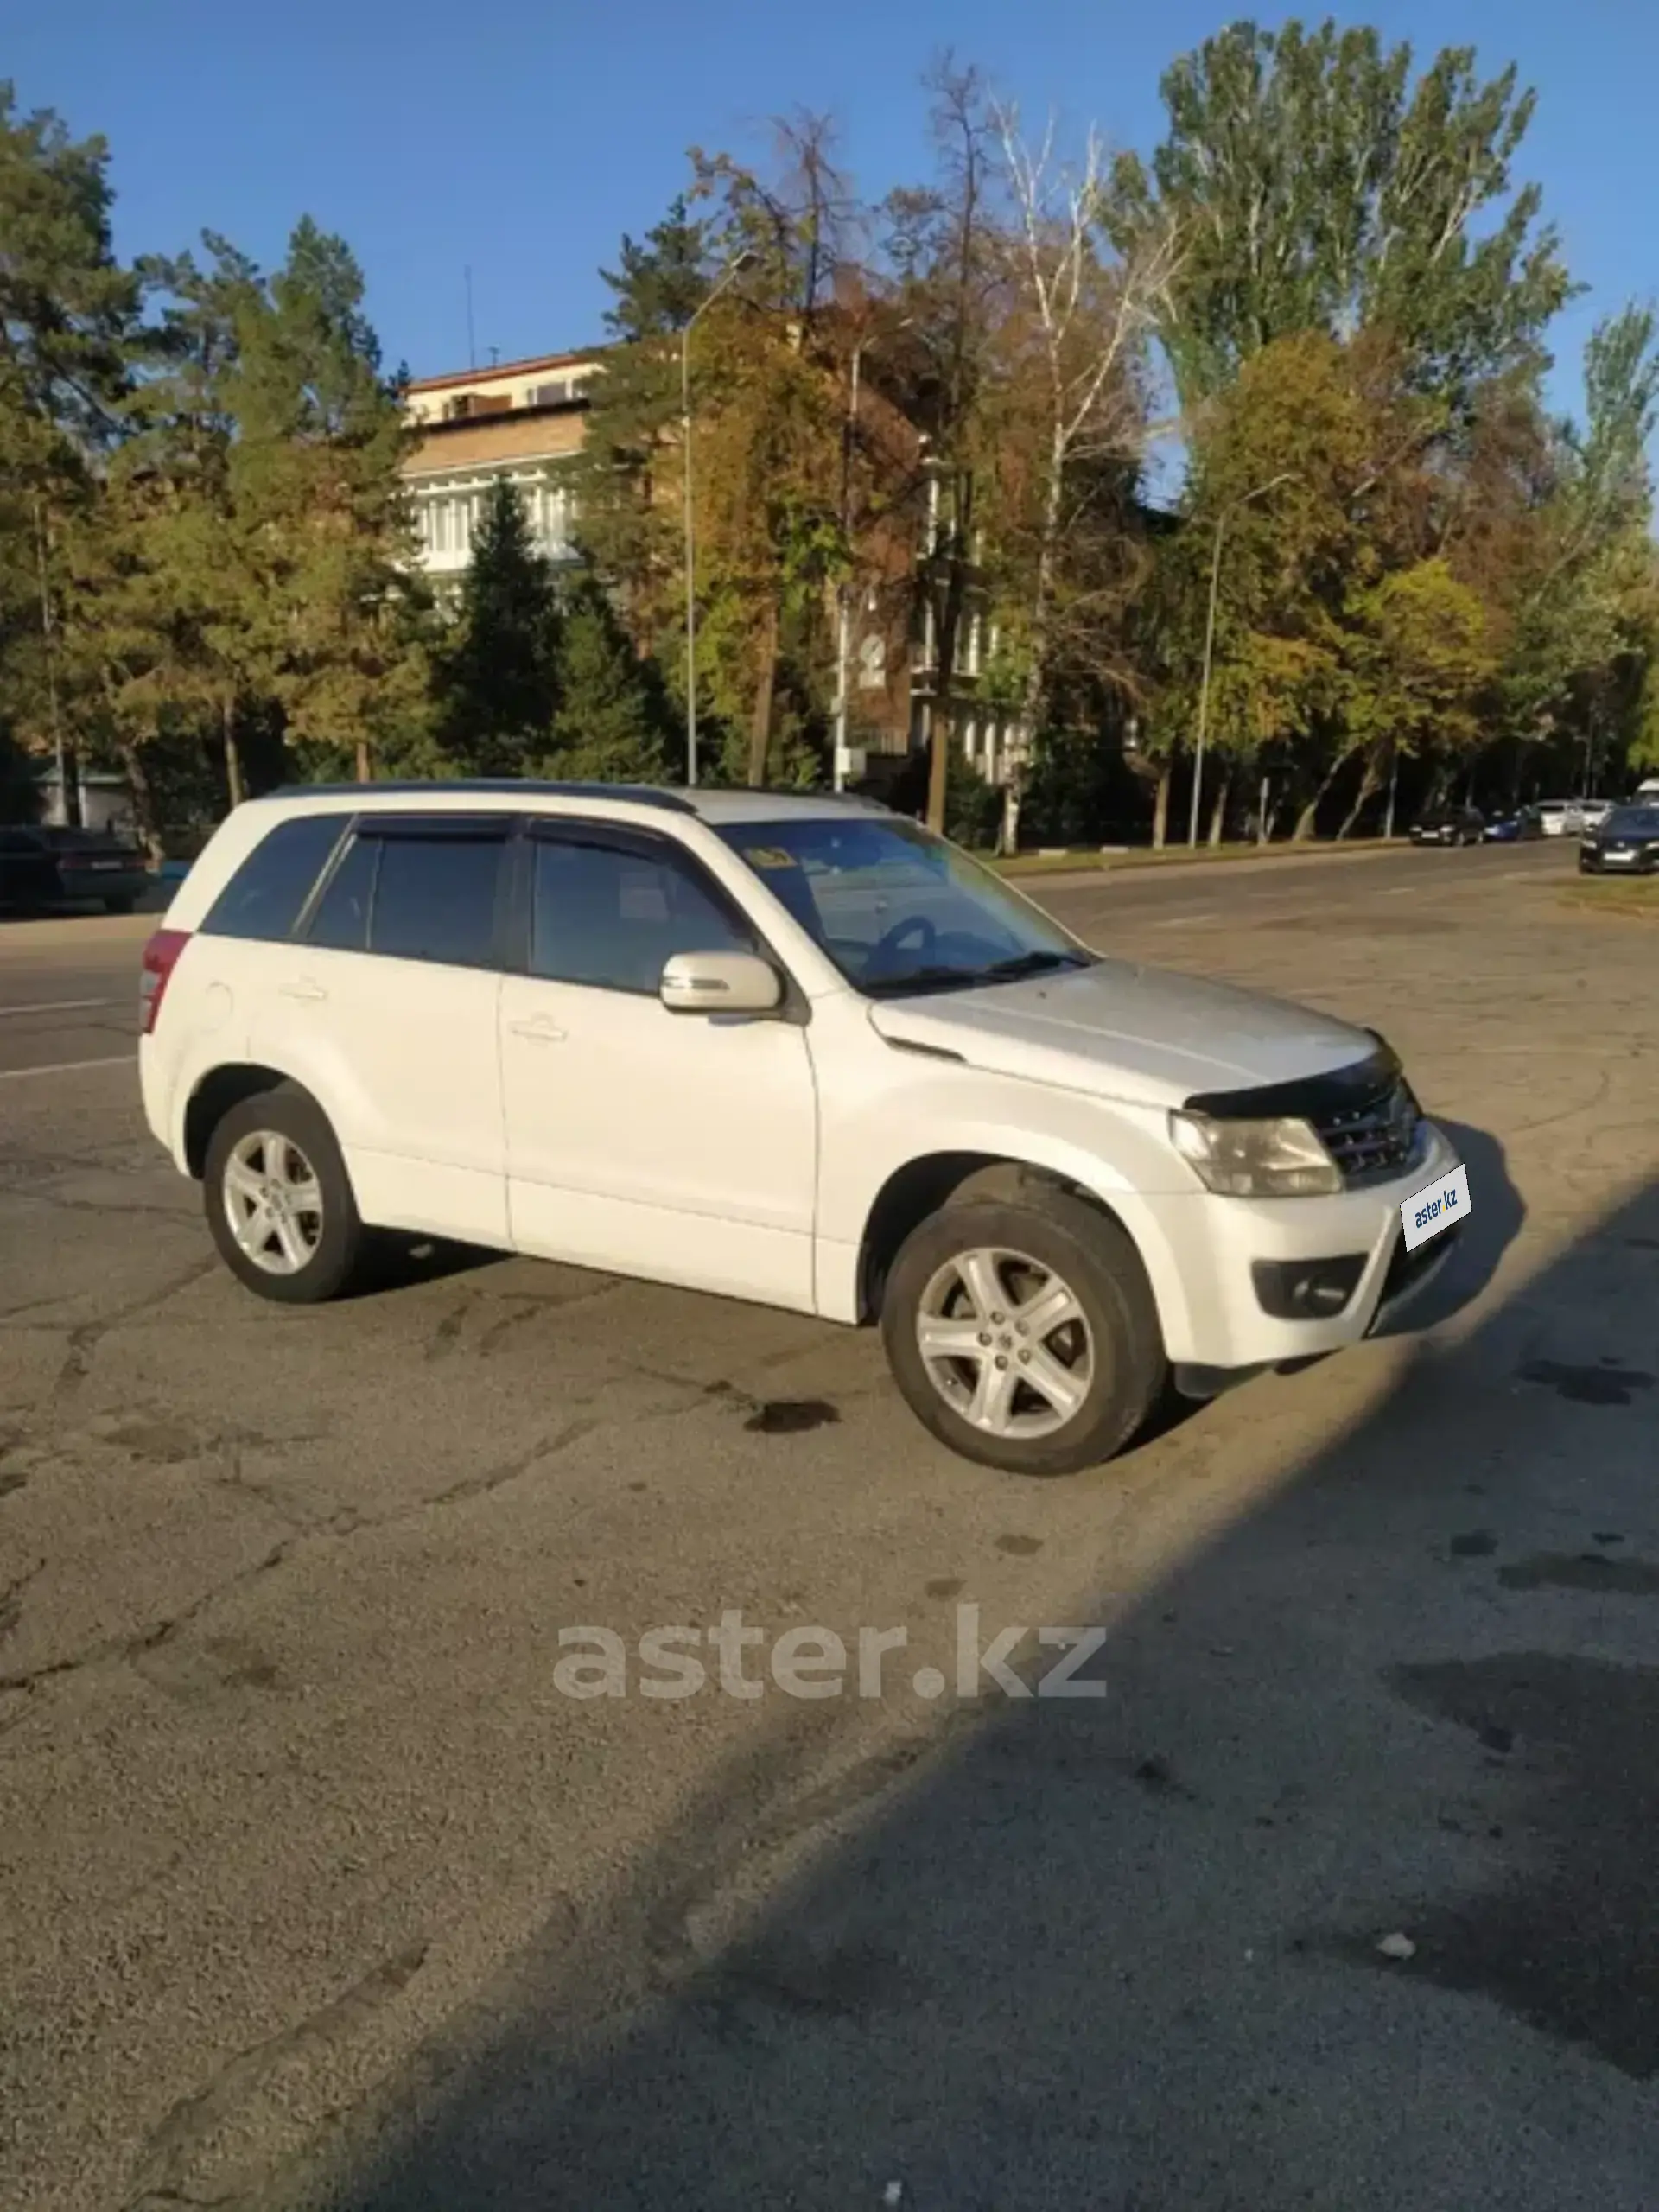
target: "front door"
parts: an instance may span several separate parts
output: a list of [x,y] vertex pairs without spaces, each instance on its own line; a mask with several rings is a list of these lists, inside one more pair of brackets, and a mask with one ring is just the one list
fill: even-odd
[[657,995],[664,963],[677,952],[761,950],[749,925],[683,847],[649,832],[550,823],[531,825],[528,848],[531,909],[526,973],[503,982],[501,1044],[512,1237],[516,1249],[580,1264],[811,1311],[817,1137],[816,1090],[804,1024],[790,1014],[763,1018],[670,1013]]

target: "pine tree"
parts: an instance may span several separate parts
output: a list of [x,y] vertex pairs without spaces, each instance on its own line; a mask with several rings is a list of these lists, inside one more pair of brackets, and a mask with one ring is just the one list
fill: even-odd
[[558,700],[559,620],[550,565],[535,548],[521,497],[509,479],[497,478],[486,494],[462,592],[454,640],[440,669],[440,741],[453,766],[461,772],[519,776],[545,749]]
[[640,782],[661,781],[666,772],[664,701],[652,672],[637,657],[601,586],[590,575],[576,582],[564,602],[558,669],[560,700],[553,724],[554,749],[546,772],[577,779]]
[[430,698],[412,520],[399,468],[406,447],[398,378],[383,373],[377,340],[362,311],[364,279],[349,247],[305,218],[293,232],[285,264],[245,309],[230,401],[238,428],[232,454],[232,493],[239,528],[256,560],[254,615],[259,643],[269,654],[289,745],[311,772],[372,774],[376,759],[397,766],[419,742]]

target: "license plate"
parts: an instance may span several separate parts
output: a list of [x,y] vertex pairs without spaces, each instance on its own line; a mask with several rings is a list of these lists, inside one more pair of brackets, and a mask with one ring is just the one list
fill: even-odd
[[1627,864],[1634,861],[1635,855],[1632,849],[1609,849],[1604,851],[1602,857],[1605,862],[1613,864]]
[[1401,1208],[1405,1248],[1412,1250],[1469,1215],[1471,1209],[1466,1166],[1459,1166],[1454,1172],[1403,1202]]
[[86,864],[93,871],[113,871],[124,869],[127,864],[118,859],[95,859]]

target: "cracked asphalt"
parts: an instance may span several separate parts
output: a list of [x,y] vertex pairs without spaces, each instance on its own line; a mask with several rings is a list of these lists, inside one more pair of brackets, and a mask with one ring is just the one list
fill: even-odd
[[[1042,894],[1102,948],[1269,986],[1382,1027],[1467,1149],[1476,1217],[1424,1330],[1234,1392],[1096,1475],[1033,1485],[951,1461],[902,1412],[871,1334],[526,1262],[400,1245],[368,1294],[314,1313],[264,1306],[213,1263],[196,1200],[143,1130],[130,1062],[135,930],[95,920],[0,928],[0,2205],[17,2212],[657,2207],[1274,2212],[1281,2207],[1650,2208],[1659,2163],[1659,1957],[1650,1901],[1659,1695],[1659,1130],[1654,929],[1556,905],[1569,855],[1542,848],[1126,874]],[[747,1656],[759,1695],[568,1697],[555,1679],[561,1627],[709,1626],[735,1610],[765,1631],[906,1628],[877,1696],[785,1697]],[[985,1644],[1006,1627],[1099,1624],[1098,1700],[958,1694],[963,1607]],[[1015,1646],[1024,1680],[1051,1662],[1027,1634]]]

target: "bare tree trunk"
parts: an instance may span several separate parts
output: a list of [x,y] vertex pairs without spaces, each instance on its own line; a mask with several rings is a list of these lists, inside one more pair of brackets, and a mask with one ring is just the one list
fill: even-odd
[[355,772],[358,782],[367,784],[374,779],[373,760],[370,742],[366,737],[359,737],[355,750]]
[[751,788],[764,788],[767,777],[779,652],[779,616],[776,598],[768,601],[761,640],[760,657],[751,724],[747,779]]
[[1306,842],[1313,833],[1319,810],[1344,763],[1339,756],[1329,769],[1313,797],[1300,811],[1293,832],[1292,842]]
[[1155,794],[1153,829],[1153,845],[1154,849],[1163,849],[1166,842],[1167,823],[1173,773],[1173,759],[1166,758],[1160,769]]
[[1381,787],[1381,778],[1375,753],[1368,753],[1361,782],[1357,793],[1337,833],[1338,841],[1344,839],[1349,836],[1366,805]]
[[230,806],[233,808],[240,804],[246,796],[238,745],[235,732],[235,702],[228,697],[222,704],[222,722],[226,783]]
[[1208,836],[1208,843],[1211,849],[1218,848],[1222,842],[1230,794],[1233,772],[1230,766],[1224,768],[1212,804]]
[[138,742],[124,739],[118,741],[118,752],[126,777],[140,841],[153,861],[162,857],[162,842],[153,785]]

